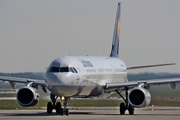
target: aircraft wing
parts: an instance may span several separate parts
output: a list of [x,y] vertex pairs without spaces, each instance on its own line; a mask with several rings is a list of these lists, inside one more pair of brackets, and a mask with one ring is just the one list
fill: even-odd
[[151,85],[155,85],[166,84],[170,84],[173,90],[174,88],[175,90],[176,84],[174,83],[179,82],[180,82],[180,78],[172,78],[170,79],[159,79],[145,80],[139,81],[125,82],[109,83],[107,83],[105,88],[107,92],[108,91],[113,91],[127,87],[130,88],[135,87],[141,85],[147,85],[145,86]]
[[4,76],[0,76],[0,81],[7,81],[11,83],[9,84],[17,82],[18,83],[23,83],[27,84],[31,82],[33,82],[33,84],[39,85],[43,87],[46,87],[45,81],[44,80],[32,79],[24,78],[12,77]]
[[127,67],[127,70],[137,69],[144,68],[155,67],[164,66],[173,65],[177,65],[174,63],[169,63],[167,64],[157,64],[151,65],[137,66]]

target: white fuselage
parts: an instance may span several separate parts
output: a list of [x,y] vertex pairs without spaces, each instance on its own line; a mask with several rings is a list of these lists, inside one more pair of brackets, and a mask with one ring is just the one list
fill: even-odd
[[45,76],[47,80],[45,80],[49,90],[54,94],[58,96],[75,97],[96,97],[100,96],[102,97],[106,97],[110,95],[110,93],[104,93],[104,86],[108,83],[123,82],[127,81],[127,75],[126,66],[124,62],[118,58],[111,57],[107,57],[81,56],[77,57],[71,56],[64,56],[66,57],[61,57],[54,60],[50,65],[47,71]]

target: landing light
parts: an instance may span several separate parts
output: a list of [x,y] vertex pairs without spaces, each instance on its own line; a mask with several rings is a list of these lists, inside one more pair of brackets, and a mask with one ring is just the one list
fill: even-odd
[[64,100],[66,98],[63,96],[62,95],[61,100]]

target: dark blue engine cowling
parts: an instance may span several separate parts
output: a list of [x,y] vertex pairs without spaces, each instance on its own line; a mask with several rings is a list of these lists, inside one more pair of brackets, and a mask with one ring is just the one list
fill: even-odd
[[38,92],[37,89],[34,88],[29,86],[25,86],[21,88],[20,88],[17,93],[17,100],[20,105],[26,107],[30,106],[34,106],[38,103],[39,99],[39,97],[40,97]]

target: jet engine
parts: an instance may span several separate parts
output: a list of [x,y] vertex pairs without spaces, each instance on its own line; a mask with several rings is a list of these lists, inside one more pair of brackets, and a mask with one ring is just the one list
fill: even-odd
[[21,88],[20,88],[17,93],[17,100],[20,105],[26,107],[30,106],[34,106],[38,103],[40,95],[39,94],[37,90],[37,89],[34,88],[30,86],[25,86]]
[[149,105],[149,104],[151,100],[151,96],[148,90],[145,89],[141,87],[136,87],[134,88],[129,91],[128,98],[129,103],[134,107],[140,107],[138,108],[143,107],[144,107],[148,105]]

